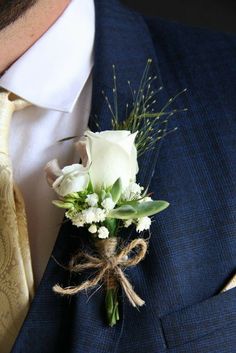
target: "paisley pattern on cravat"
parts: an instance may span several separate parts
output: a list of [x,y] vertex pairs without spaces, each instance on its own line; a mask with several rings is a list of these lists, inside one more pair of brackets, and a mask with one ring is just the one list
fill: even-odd
[[[1,112],[5,104],[14,104],[12,101],[6,101],[5,95],[3,102],[1,99],[4,93],[0,93],[0,137],[2,140],[0,154],[0,249],[0,342],[0,353],[9,353],[27,313],[33,294],[33,278],[30,251],[26,221],[24,202],[19,190],[14,184],[13,179],[11,162],[5,147],[7,143],[4,144],[4,139],[8,140],[9,129],[7,129],[7,123],[9,126],[9,121],[7,121],[5,115],[6,125],[1,118]],[[9,114],[16,109],[10,109]]]

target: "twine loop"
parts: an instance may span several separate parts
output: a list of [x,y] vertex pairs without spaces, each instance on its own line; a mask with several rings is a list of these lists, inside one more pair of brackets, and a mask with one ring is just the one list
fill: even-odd
[[[100,239],[95,242],[95,246],[97,251],[98,256],[79,251],[72,259],[69,265],[69,270],[72,272],[79,273],[90,269],[97,270],[95,276],[91,279],[89,279],[76,286],[69,286],[64,288],[57,284],[53,287],[54,292],[63,295],[74,295],[82,291],[94,288],[96,286],[100,283],[106,283],[108,289],[115,288],[120,284],[130,302],[135,308],[144,305],[145,303],[137,294],[124,272],[125,269],[136,265],[142,260],[143,260],[146,254],[148,245],[147,241],[141,238],[135,239],[126,245],[117,252],[118,239],[114,237],[102,240]],[[132,255],[133,250],[136,250],[136,254]]]

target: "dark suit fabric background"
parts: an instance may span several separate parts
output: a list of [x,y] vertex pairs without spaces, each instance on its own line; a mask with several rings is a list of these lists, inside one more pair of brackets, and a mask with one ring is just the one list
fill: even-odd
[[157,0],[122,0],[122,2],[131,8],[145,15],[158,16],[171,20],[178,21],[182,23],[197,26],[206,27],[212,29],[236,33],[236,2],[233,0],[167,0],[163,1]]

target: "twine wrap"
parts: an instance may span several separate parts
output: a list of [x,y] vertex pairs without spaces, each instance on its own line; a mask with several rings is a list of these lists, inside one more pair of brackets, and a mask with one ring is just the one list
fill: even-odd
[[[107,285],[107,289],[116,288],[120,284],[133,307],[138,307],[143,305],[146,303],[137,294],[134,290],[133,287],[124,273],[125,268],[137,265],[146,255],[148,244],[143,238],[135,239],[125,246],[117,253],[116,250],[118,243],[118,239],[114,237],[102,240],[97,240],[95,244],[98,254],[98,256],[91,255],[85,252],[80,252],[73,257],[70,263],[69,268],[71,272],[80,273],[85,270],[92,269],[97,270],[96,275],[91,279],[86,280],[77,286],[69,286],[64,288],[57,284],[53,288],[54,292],[63,295],[74,295],[82,291],[94,288],[96,286],[100,283],[104,283]],[[136,255],[130,256],[134,249],[137,249]]]

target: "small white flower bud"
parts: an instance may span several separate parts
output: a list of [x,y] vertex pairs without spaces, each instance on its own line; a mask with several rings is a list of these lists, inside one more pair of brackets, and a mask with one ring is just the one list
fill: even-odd
[[131,182],[125,190],[122,196],[124,200],[128,200],[139,199],[144,188],[138,184],[134,182]]
[[133,220],[131,219],[127,219],[129,220],[125,220],[124,223],[124,227],[127,228],[133,223]]
[[89,224],[95,222],[96,222],[96,216],[95,211],[96,213],[96,208],[92,207],[89,208],[82,211],[82,214],[84,218],[84,222]]
[[71,218],[72,222],[72,224],[78,227],[83,227],[85,222],[84,218],[81,212],[78,213],[74,216]]
[[102,205],[101,203],[102,207],[108,211],[112,210],[115,206],[115,204],[112,199],[113,198],[107,197],[109,198],[105,198],[102,203]]
[[109,237],[109,233],[108,229],[104,226],[103,226],[99,228],[98,231],[98,237],[102,239],[108,238]]
[[97,226],[94,224],[92,224],[88,229],[89,232],[93,234],[97,233]]
[[106,217],[106,213],[104,209],[98,208],[96,208],[95,211],[95,222],[102,222],[104,221]]
[[88,194],[85,200],[86,201],[88,205],[92,207],[97,206],[97,204],[99,200],[98,195],[95,193],[91,194]]
[[153,201],[151,197],[147,196],[143,198],[140,202],[148,202]]
[[143,218],[139,218],[138,221],[136,228],[136,231],[141,232],[145,230],[148,230],[150,227],[151,223],[151,219],[148,217],[141,217]]

